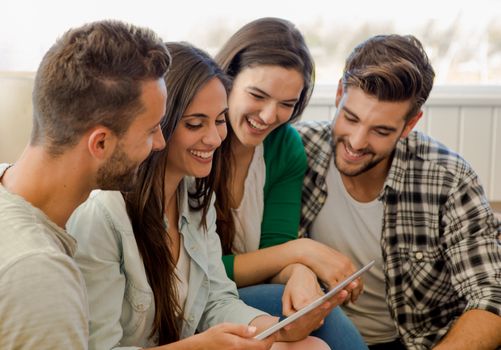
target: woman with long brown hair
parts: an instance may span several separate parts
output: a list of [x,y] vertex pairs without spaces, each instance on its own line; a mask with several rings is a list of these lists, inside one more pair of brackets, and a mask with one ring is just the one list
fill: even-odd
[[[276,323],[278,319],[246,305],[239,300],[234,284],[227,278],[221,259],[221,250],[218,236],[215,231],[216,219],[212,193],[214,179],[220,177],[219,166],[221,159],[219,148],[226,135],[227,91],[229,86],[227,77],[207,54],[187,44],[171,43],[166,44],[172,56],[172,65],[166,80],[168,94],[166,116],[160,125],[167,143],[166,148],[151,155],[141,166],[131,193],[95,191],[71,218],[66,227],[79,241],[76,259],[87,283],[90,309],[90,349],[153,347],[160,349],[268,349],[275,340],[293,341],[303,338],[320,323],[330,305],[305,318],[293,328],[259,342],[251,338],[256,332]],[[301,345],[326,347],[320,340],[311,337],[292,345],[277,343],[277,348],[288,349]],[[344,292],[331,302],[340,302]]]
[[[229,38],[216,56],[216,61],[233,80],[228,102],[228,135],[221,151],[225,160],[222,171],[228,176],[216,180],[217,229],[221,239],[227,275],[236,281],[241,298],[247,303],[276,315],[289,315],[323,294],[318,279],[330,288],[356,269],[350,261],[325,245],[306,238],[297,239],[300,219],[302,184],[307,165],[305,153],[300,136],[290,124],[299,118],[307,105],[314,87],[314,63],[302,34],[291,22],[277,18],[261,18],[245,25]],[[367,349],[360,334],[338,307],[325,320],[324,326],[314,333],[335,349]],[[360,280],[358,287],[352,292],[351,301],[355,301],[362,288]]]

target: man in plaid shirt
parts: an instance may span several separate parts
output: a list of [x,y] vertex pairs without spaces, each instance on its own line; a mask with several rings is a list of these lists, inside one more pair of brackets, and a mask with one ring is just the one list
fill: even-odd
[[356,303],[348,303],[344,309],[357,326],[372,349],[495,349],[501,345],[501,261],[500,224],[493,215],[476,174],[460,156],[426,135],[411,131],[422,115],[421,107],[425,103],[433,84],[434,72],[420,42],[412,36],[387,35],[373,37],[357,46],[348,58],[336,95],[337,112],[333,122],[306,122],[295,125],[303,138],[309,165],[305,178],[300,235],[320,241],[345,255],[359,267],[374,258],[377,266],[364,275],[365,292]]

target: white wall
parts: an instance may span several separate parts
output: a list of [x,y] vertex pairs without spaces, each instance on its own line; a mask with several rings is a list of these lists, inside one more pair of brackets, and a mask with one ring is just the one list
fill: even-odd
[[28,141],[31,130],[32,103],[31,98],[31,94],[33,87],[33,73],[20,73],[0,72],[0,162],[13,162],[20,154]]
[[[492,87],[472,86],[465,87],[451,86],[440,86],[434,88],[425,106],[424,115],[417,127],[434,137],[461,154],[470,162],[479,175],[490,201],[501,201],[501,86]],[[20,154],[28,141],[31,129],[31,116],[32,112],[31,93],[33,86],[33,73],[20,73],[0,72],[0,162],[13,162]],[[303,119],[321,120],[331,119],[335,111],[334,101],[336,86],[317,86],[310,104],[303,115]]]

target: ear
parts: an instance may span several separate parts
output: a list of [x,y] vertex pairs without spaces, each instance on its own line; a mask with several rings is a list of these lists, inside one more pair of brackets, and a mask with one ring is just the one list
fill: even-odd
[[336,109],[339,105],[339,104],[344,92],[343,84],[341,79],[339,79],[337,87],[336,98],[335,103]]
[[94,158],[101,160],[107,159],[113,152],[117,144],[118,140],[115,134],[111,130],[107,128],[102,126],[97,127],[92,129],[89,133],[88,140],[87,144],[89,152]]
[[408,120],[400,137],[402,139],[408,136],[408,135],[413,129],[420,119],[422,117],[423,113],[422,111],[419,111],[419,113],[412,117]]

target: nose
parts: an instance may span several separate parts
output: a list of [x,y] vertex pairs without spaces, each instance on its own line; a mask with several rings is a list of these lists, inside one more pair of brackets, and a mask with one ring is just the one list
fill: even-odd
[[161,150],[165,147],[166,143],[162,132],[160,127],[159,126],[153,137],[153,141],[152,148],[153,151],[157,151]]
[[368,144],[367,135],[366,131],[362,128],[361,127],[354,130],[349,138],[350,146],[353,150],[357,151],[366,148],[367,144]]
[[274,123],[277,119],[277,107],[275,103],[270,101],[270,102],[263,106],[259,114],[260,119],[264,122],[269,125]]
[[219,132],[219,131],[216,125],[212,125],[207,131],[205,135],[203,136],[202,141],[205,145],[211,146],[216,148],[220,146],[222,142],[223,139]]

